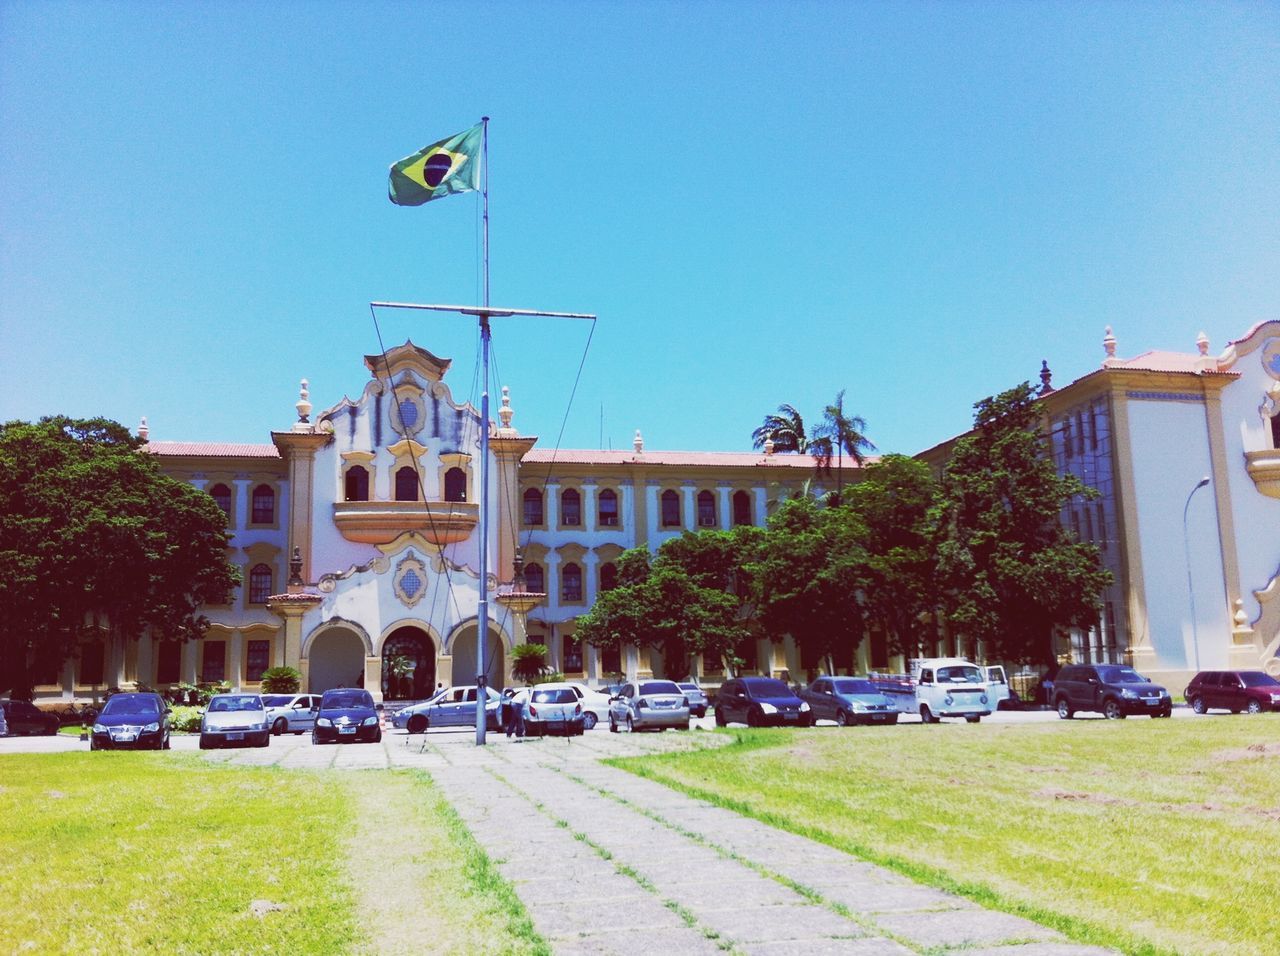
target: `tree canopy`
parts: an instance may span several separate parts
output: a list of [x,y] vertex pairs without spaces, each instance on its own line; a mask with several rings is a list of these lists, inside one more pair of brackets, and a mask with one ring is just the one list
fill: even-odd
[[1057,474],[1039,425],[1042,411],[1029,382],[975,404],[975,431],[957,442],[944,475],[939,501],[938,573],[946,618],[955,630],[982,641],[992,659],[1052,662],[1054,627],[1089,626],[1096,622],[1100,594],[1112,577],[1101,565],[1096,546],[1075,540],[1059,521],[1063,508],[1073,499],[1097,495],[1071,474]]
[[209,621],[199,612],[204,604],[225,603],[239,580],[239,571],[225,559],[229,541],[225,514],[206,493],[162,474],[154,458],[138,451],[139,444],[122,425],[105,419],[78,420],[56,415],[34,423],[12,421],[0,426],[0,470],[8,477],[0,487],[0,688],[28,689],[30,665],[57,666],[70,657],[81,640],[93,635],[137,638],[145,631],[160,640],[185,640],[202,635]]

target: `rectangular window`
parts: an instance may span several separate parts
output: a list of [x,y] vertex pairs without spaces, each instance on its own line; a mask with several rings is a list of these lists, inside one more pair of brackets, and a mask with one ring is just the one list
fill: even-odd
[[101,642],[94,642],[81,647],[80,654],[78,682],[82,684],[94,685],[103,684],[105,665],[105,645]]
[[156,656],[156,683],[160,685],[178,683],[180,679],[181,655],[181,644],[176,641],[163,641],[155,644]]
[[226,641],[203,641],[203,656],[201,674],[201,681],[208,683],[215,683],[225,680],[226,672]]
[[598,522],[601,527],[615,527],[619,524],[618,515],[618,501],[616,493],[609,489],[605,489],[600,495],[598,502]]
[[563,654],[564,660],[563,665],[564,673],[583,673],[583,658],[581,641],[565,636],[563,647]]
[[255,682],[261,681],[263,672],[270,667],[270,641],[264,640],[250,640],[247,645],[246,668],[246,681]]

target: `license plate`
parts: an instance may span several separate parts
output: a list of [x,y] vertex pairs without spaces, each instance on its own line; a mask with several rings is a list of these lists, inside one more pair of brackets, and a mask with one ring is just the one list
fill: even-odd
[[119,742],[133,742],[137,740],[137,735],[133,733],[120,733],[115,736],[114,739]]
[[233,732],[226,735],[227,740],[235,741],[244,740],[244,732]]
[[340,727],[338,731],[342,734],[354,734],[357,728],[353,727]]

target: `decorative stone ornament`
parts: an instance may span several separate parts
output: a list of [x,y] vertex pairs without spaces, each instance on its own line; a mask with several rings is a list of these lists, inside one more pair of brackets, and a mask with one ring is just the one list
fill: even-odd
[[304,378],[300,384],[300,396],[299,401],[294,404],[299,417],[298,419],[300,423],[308,423],[313,406],[309,399],[309,384],[308,380]]
[[1116,357],[1117,344],[1117,340],[1112,331],[1112,327],[1108,325],[1105,329],[1105,333],[1103,341],[1104,349],[1106,357],[1103,362],[1103,367],[1114,364],[1118,361]]
[[1261,360],[1264,371],[1273,378],[1280,382],[1280,338],[1273,338],[1264,343],[1261,352]]
[[418,604],[427,592],[429,579],[426,565],[410,549],[396,567],[393,583],[396,596],[406,607],[411,608]]

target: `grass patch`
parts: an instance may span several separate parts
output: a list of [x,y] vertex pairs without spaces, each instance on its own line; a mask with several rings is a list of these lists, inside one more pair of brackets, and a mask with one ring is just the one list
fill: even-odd
[[1165,721],[1086,721],[1040,724],[839,729],[734,731],[735,746],[608,761],[613,764],[975,900],[1041,922],[1079,940],[1144,955],[1164,952],[1254,954],[1275,952],[1271,897],[1280,880],[1280,858],[1270,850],[1280,842],[1280,715]]
[[[473,952],[550,956],[551,949],[534,928],[532,921],[509,881],[504,878],[459,817],[424,772],[411,772],[393,775],[413,781],[408,808],[396,807],[394,813],[410,810],[414,825],[411,836],[401,827],[389,826],[396,841],[413,840],[415,862],[422,868],[422,877],[417,888],[421,903],[414,908],[414,918],[432,922],[429,949],[441,952]],[[361,774],[365,785],[384,790],[386,778],[382,773]],[[380,825],[387,827],[391,818],[384,818]]]
[[[60,952],[285,953],[350,951],[360,937],[340,842],[352,827],[351,805],[340,780],[263,768],[231,768],[176,753],[83,753],[8,755],[0,761],[0,899],[23,902],[8,906],[0,923],[0,952]],[[254,900],[282,907],[255,916]]]

